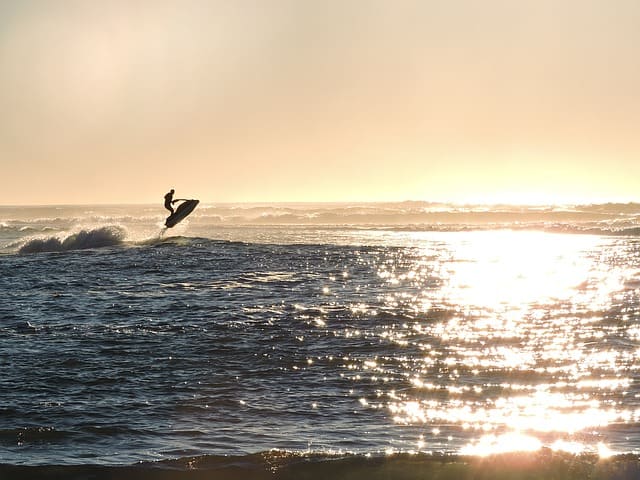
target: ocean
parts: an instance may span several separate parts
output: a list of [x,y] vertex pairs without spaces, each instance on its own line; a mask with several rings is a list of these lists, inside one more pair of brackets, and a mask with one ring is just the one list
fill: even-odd
[[559,206],[457,205],[421,202],[379,204],[201,204],[185,222],[165,230],[163,205],[0,207],[0,448],[0,478],[576,478],[628,479],[640,477],[640,204]]

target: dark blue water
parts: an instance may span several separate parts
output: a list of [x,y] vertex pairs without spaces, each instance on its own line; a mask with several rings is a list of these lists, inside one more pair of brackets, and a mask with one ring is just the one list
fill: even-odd
[[[0,422],[4,461],[32,463],[72,463],[80,461],[115,463],[209,453],[250,453],[274,448],[291,449],[377,449],[393,443],[386,439],[389,426],[384,411],[363,422],[359,417],[360,406],[351,381],[342,377],[344,359],[358,351],[364,356],[378,348],[379,338],[345,338],[344,332],[371,326],[371,320],[351,313],[350,306],[370,299],[379,286],[371,262],[382,251],[310,246],[249,245],[197,239],[177,238],[145,246],[4,257],[1,269],[5,301],[0,308],[3,340],[0,349],[3,395]],[[336,301],[336,294],[326,294],[327,284],[348,302]],[[343,280],[344,271],[351,274],[349,281]]]

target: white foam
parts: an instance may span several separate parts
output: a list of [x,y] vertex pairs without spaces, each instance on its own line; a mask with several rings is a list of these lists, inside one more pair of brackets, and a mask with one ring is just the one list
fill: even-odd
[[105,226],[87,230],[83,229],[62,237],[56,236],[33,238],[26,240],[19,249],[19,253],[55,252],[73,250],[98,248],[119,245],[126,239],[126,231],[123,227],[117,226]]

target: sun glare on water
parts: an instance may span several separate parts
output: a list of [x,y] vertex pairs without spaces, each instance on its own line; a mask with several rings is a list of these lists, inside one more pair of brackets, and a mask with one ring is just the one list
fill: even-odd
[[533,451],[545,446],[555,450],[576,453],[591,451],[607,457],[611,453],[601,432],[612,424],[639,421],[640,411],[628,410],[620,400],[631,383],[628,367],[638,359],[638,350],[621,352],[601,340],[609,330],[602,326],[603,317],[612,299],[634,273],[611,264],[604,266],[602,259],[593,255],[601,241],[613,241],[594,236],[553,234],[536,232],[496,231],[458,235],[438,244],[436,235],[425,240],[424,252],[416,255],[404,270],[383,265],[379,274],[395,289],[409,288],[413,294],[395,294],[387,298],[395,306],[402,302],[413,304],[416,322],[403,330],[386,331],[383,336],[408,350],[412,348],[421,353],[402,358],[412,387],[408,392],[389,394],[388,410],[396,423],[403,425],[423,425],[430,430],[454,435],[458,432],[478,432],[461,453],[479,455],[517,451]]

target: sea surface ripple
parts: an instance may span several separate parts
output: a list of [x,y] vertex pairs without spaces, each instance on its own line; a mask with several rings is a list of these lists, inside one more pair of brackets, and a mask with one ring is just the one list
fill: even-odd
[[351,228],[255,228],[246,237],[265,233],[267,242],[219,240],[231,231],[217,227],[204,236],[177,235],[52,252],[4,254],[0,258],[0,283],[4,296],[0,309],[0,463],[16,465],[119,465],[206,456],[248,456],[270,451],[340,454],[418,453],[480,455],[514,450],[538,451],[541,447],[578,454],[638,453],[640,449],[640,240],[632,236],[575,235],[540,231],[494,230],[442,232]]

